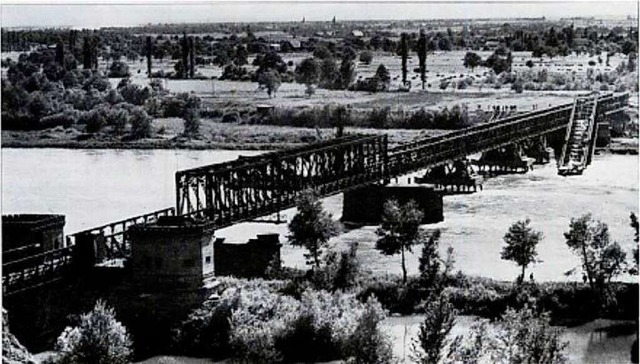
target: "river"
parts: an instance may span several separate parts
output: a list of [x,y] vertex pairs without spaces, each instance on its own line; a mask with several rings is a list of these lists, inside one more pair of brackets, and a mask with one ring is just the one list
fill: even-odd
[[[578,259],[567,250],[562,233],[567,230],[570,218],[589,212],[609,225],[611,236],[629,253],[633,245],[633,231],[629,225],[629,211],[638,211],[638,157],[623,155],[598,155],[582,176],[558,177],[554,164],[539,166],[530,173],[496,177],[485,181],[484,191],[469,195],[447,196],[444,200],[444,222],[424,227],[442,229],[441,250],[450,245],[455,249],[456,268],[468,274],[511,280],[517,276],[518,270],[515,264],[499,259],[503,235],[510,224],[519,219],[530,218],[534,228],[543,232],[544,238],[538,248],[540,262],[531,268],[536,280],[577,280],[580,276],[565,277],[564,272],[578,265]],[[2,152],[2,213],[55,213],[67,215],[65,232],[70,233],[124,218],[175,205],[174,174],[176,170],[235,159],[240,155],[250,156],[260,151],[126,150],[18,149],[4,148]],[[400,273],[400,258],[383,256],[374,249],[375,226],[350,231],[331,241],[337,248],[345,248],[350,241],[360,242],[359,255],[366,268],[376,272]],[[280,232],[282,242],[286,244],[286,224],[244,223],[216,232],[228,240],[242,242],[258,233]],[[282,254],[286,265],[303,267],[304,263],[303,250],[284,244]],[[323,200],[325,207],[336,217],[340,217],[342,197],[338,195]],[[419,247],[407,259],[409,274],[417,272]],[[290,218],[294,211],[289,209],[283,214]]]

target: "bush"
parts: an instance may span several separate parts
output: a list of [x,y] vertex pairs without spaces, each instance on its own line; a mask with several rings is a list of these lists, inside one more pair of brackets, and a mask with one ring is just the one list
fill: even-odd
[[187,319],[175,330],[172,340],[174,349],[177,353],[185,355],[208,357],[216,360],[227,358],[231,355],[230,338],[231,325],[230,321],[232,310],[238,305],[234,297],[224,299],[219,303],[215,303],[207,302],[200,308],[191,313]]
[[375,128],[384,128],[388,126],[390,119],[390,107],[386,106],[387,107],[374,107],[370,112],[367,118],[368,120],[368,125]]
[[114,61],[111,65],[109,69],[108,77],[113,78],[121,78],[128,77],[130,76],[129,69],[128,65],[126,63],[119,61]]
[[331,294],[325,291],[306,290],[297,298],[279,293],[286,288],[282,281],[244,280],[224,278],[221,284],[229,286],[222,294],[219,303],[205,302],[203,307],[195,311],[174,332],[173,344],[180,352],[189,355],[207,356],[221,359],[229,355],[240,362],[263,363],[288,362],[307,362],[346,359],[350,356],[365,358],[374,357],[373,349],[377,347],[380,358],[385,357],[385,339],[379,331],[377,325],[385,316],[379,303],[371,298],[366,305],[357,301],[354,295],[342,293]]
[[523,80],[518,79],[517,81],[513,83],[511,89],[515,91],[517,93],[522,93],[524,89],[524,85],[522,81]]
[[66,111],[44,117],[40,121],[40,125],[44,128],[52,128],[57,126],[61,126],[67,128],[77,123],[78,121],[78,112],[70,110]]
[[466,362],[470,359],[482,362],[537,363],[559,364],[567,362],[564,352],[569,343],[561,340],[562,331],[551,326],[548,314],[544,313],[539,313],[536,309],[526,306],[520,310],[508,309],[499,322],[495,323],[495,330],[487,330],[487,323],[477,323],[472,326],[471,333],[465,341],[462,336],[456,337],[451,347],[448,360]]
[[366,304],[365,311],[358,320],[357,326],[350,340],[349,347],[350,363],[361,364],[382,364],[391,363],[393,359],[392,345],[388,337],[379,329],[379,324],[386,316],[384,311],[381,306],[376,300],[369,298]]
[[119,92],[126,102],[139,106],[144,105],[145,101],[151,97],[151,91],[149,87],[143,87],[132,83],[127,79],[123,79],[120,83],[117,88]]
[[107,125],[112,127],[115,134],[122,134],[125,130],[125,129],[131,115],[125,105],[134,106],[129,104],[120,104],[107,110],[105,117],[106,126]]
[[94,133],[99,131],[106,125],[106,121],[104,115],[100,110],[95,109],[90,111],[81,113],[80,115],[79,122],[80,124],[84,124],[86,127],[86,131],[90,133]]
[[368,65],[369,64],[371,64],[373,57],[372,53],[368,51],[362,51],[359,56],[360,62],[361,62]]
[[137,108],[133,110],[130,122],[132,127],[131,134],[134,139],[139,139],[149,137],[151,136],[151,128],[152,120],[150,116],[141,108]]
[[126,329],[120,322],[116,321],[114,309],[106,307],[102,301],[98,301],[92,311],[82,315],[78,327],[67,327],[57,340],[56,349],[59,353],[56,363],[66,364],[85,363],[110,364],[129,363],[132,355],[132,343]]

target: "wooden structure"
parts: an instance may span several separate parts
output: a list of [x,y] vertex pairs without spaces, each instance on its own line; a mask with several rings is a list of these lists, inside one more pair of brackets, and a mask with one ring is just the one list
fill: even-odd
[[481,158],[473,162],[473,163],[477,165],[480,173],[489,175],[501,173],[525,173],[530,170],[532,170],[535,159],[529,157],[524,154],[520,146],[516,144],[511,144],[492,150],[486,152],[482,154]]
[[482,185],[483,177],[479,175],[473,170],[469,161],[465,159],[445,164],[432,167],[427,170],[423,177],[416,177],[414,182],[418,183],[433,184],[436,189],[444,194],[463,193],[475,192],[479,189],[482,190]]
[[565,141],[561,155],[558,161],[558,173],[561,175],[569,175],[582,174],[587,165],[591,163],[592,157],[595,150],[595,144],[597,133],[597,124],[596,115],[598,103],[598,99],[594,96],[579,97],[574,100],[570,120],[566,129]]

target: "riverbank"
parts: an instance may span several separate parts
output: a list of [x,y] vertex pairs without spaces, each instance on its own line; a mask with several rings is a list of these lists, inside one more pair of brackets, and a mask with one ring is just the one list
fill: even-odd
[[[151,149],[218,150],[272,150],[290,148],[334,137],[336,130],[328,128],[306,128],[265,125],[250,125],[234,123],[223,123],[204,118],[200,127],[200,135],[195,138],[183,137],[183,120],[178,118],[163,118],[153,120],[154,137],[137,140],[127,140],[109,133],[84,133],[74,128],[64,128],[60,127],[36,131],[2,131],[2,148],[54,148],[77,149],[134,149],[147,150]],[[394,145],[407,142],[416,138],[439,135],[448,132],[443,130],[419,130],[352,128],[345,128],[346,133],[374,135],[384,134],[388,135],[390,145]]]
[[[633,321],[619,321],[598,319],[576,327],[564,328],[563,339],[567,340],[569,344],[565,351],[568,363],[594,364],[607,363],[628,363],[631,345],[635,337],[633,330],[634,325]],[[411,350],[411,341],[417,334],[420,324],[423,320],[423,316],[419,315],[397,317],[389,317],[381,323],[383,331],[392,339],[394,356],[401,363],[408,363]],[[219,361],[205,358],[165,355],[160,355],[138,362],[140,364],[224,364],[231,363],[231,359]],[[457,318],[456,323],[452,331],[452,335],[459,335],[466,334],[477,317],[461,315]],[[52,356],[54,352],[45,352],[34,355],[37,363],[43,363]]]

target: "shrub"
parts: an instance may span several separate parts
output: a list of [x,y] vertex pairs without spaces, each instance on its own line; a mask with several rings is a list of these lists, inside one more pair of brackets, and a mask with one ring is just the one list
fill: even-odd
[[82,315],[78,327],[67,327],[57,340],[56,349],[60,354],[55,362],[64,364],[85,363],[108,364],[129,363],[132,353],[132,343],[125,327],[116,320],[114,310],[106,306],[102,301],[98,301],[92,311]]
[[366,304],[365,310],[361,317],[358,319],[357,326],[350,340],[349,347],[350,363],[361,364],[384,364],[391,363],[393,359],[392,346],[388,337],[379,329],[379,323],[384,319],[386,315],[380,304],[376,300],[369,298]]
[[100,110],[95,109],[90,111],[81,113],[80,115],[79,122],[80,124],[84,124],[86,127],[86,131],[90,133],[94,133],[99,131],[105,126],[106,122],[104,115]]
[[236,297],[230,297],[226,296],[218,303],[205,302],[204,306],[197,309],[184,321],[180,325],[174,332],[172,340],[174,349],[179,353],[187,355],[202,356],[213,358],[214,360],[223,359],[231,355],[230,338],[231,324],[230,320],[233,309],[237,306]]
[[412,351],[415,362],[424,364],[437,363],[439,362],[444,353],[444,349],[448,342],[447,338],[454,324],[456,315],[455,311],[445,294],[441,294],[428,304],[425,311],[425,318],[420,326],[420,330],[417,337],[412,341]]
[[515,91],[517,93],[522,93],[524,89],[524,85],[521,79],[518,79],[517,81],[513,83],[511,89]]
[[119,92],[126,102],[139,106],[144,105],[145,101],[151,97],[151,91],[149,87],[143,87],[132,83],[127,79],[123,79],[118,86],[118,90]]
[[130,121],[132,126],[131,133],[132,137],[136,139],[146,138],[151,136],[151,128],[152,120],[150,116],[141,108],[137,108],[133,110]]
[[276,337],[292,326],[297,318],[301,303],[292,298],[276,294],[265,287],[257,285],[253,287],[244,287],[235,293],[237,301],[237,308],[233,309],[230,320],[231,324],[231,330],[229,340],[230,345],[236,359],[252,363],[270,363],[282,361],[282,355],[276,347]]
[[130,76],[129,69],[128,65],[126,63],[119,61],[114,61],[111,65],[109,69],[108,77],[115,78],[121,78],[128,77]]
[[362,51],[359,56],[360,62],[361,62],[368,65],[369,64],[372,62],[373,58],[373,56],[371,52],[367,51]]
[[367,117],[368,121],[368,125],[375,128],[387,128],[390,120],[390,107],[386,106],[387,107],[374,107],[370,112]]
[[105,118],[106,125],[112,126],[114,134],[121,134],[124,132],[130,116],[128,110],[119,105],[108,109]]
[[67,128],[77,123],[78,121],[78,113],[71,110],[66,111],[44,117],[40,121],[40,125],[44,128],[52,128],[57,126],[61,126]]

